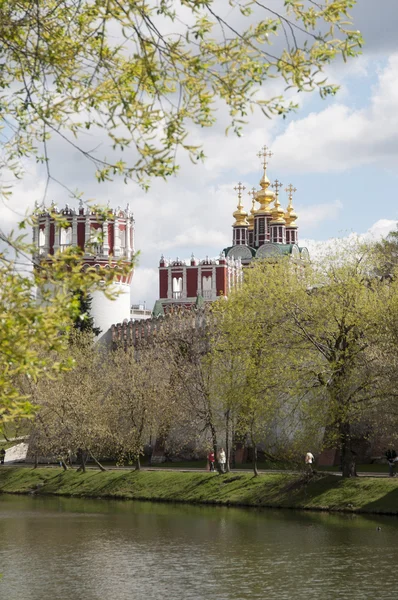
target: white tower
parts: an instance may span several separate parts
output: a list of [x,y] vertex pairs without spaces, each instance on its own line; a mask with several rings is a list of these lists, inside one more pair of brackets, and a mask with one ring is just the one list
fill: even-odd
[[[62,251],[69,246],[79,247],[84,253],[82,260],[82,269],[89,267],[116,267],[117,263],[124,259],[129,263],[134,253],[134,220],[128,205],[124,211],[119,207],[115,210],[109,209],[109,220],[100,219],[98,213],[90,209],[84,209],[82,201],[77,211],[66,205],[64,209],[59,210],[52,205],[50,211],[44,210],[36,214],[37,220],[33,230],[33,243],[37,246],[38,254],[41,258],[52,255],[58,251]],[[132,268],[128,275],[121,276],[112,284],[119,293],[115,300],[110,300],[99,290],[92,292],[92,315],[95,326],[102,330],[97,339],[110,337],[110,329],[112,324],[119,323],[130,318],[130,289],[133,273]],[[51,213],[58,213],[69,223],[69,227],[58,227]]]

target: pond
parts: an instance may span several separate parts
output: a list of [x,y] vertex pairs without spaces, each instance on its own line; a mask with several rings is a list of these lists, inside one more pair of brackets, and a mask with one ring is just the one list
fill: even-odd
[[309,512],[205,507],[134,502],[12,496],[2,495],[0,499],[0,599],[5,600],[110,600],[247,600],[392,599],[397,597],[395,565],[398,553],[398,519],[391,517],[340,515]]

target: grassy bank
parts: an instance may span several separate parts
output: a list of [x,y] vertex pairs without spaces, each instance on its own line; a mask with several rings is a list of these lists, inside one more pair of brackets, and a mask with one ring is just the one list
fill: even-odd
[[0,493],[32,493],[40,495],[57,495],[102,498],[110,498],[251,506],[277,507],[392,514],[398,514],[398,480],[385,478],[364,478],[345,480],[333,475],[320,475],[309,481],[304,476],[278,473],[267,473],[255,478],[250,473],[234,473],[222,475],[204,473],[145,471],[140,472],[128,471],[110,471],[106,472],[90,471],[85,474],[74,471],[63,472],[59,469],[40,468],[36,469],[14,467],[0,469]]

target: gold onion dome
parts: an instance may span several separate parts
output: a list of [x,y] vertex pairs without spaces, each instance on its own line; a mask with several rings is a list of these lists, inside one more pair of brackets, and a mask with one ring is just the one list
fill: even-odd
[[272,151],[271,153],[265,145],[257,155],[262,159],[262,164],[264,172],[262,177],[260,181],[260,185],[261,189],[257,192],[255,196],[256,200],[260,203],[260,208],[256,212],[256,214],[261,215],[265,214],[269,215],[271,212],[270,204],[275,200],[275,194],[272,190],[268,189],[270,186],[270,181],[267,175],[266,170],[268,162],[267,159],[272,156]]
[[233,227],[247,227],[249,224],[247,220],[247,212],[244,210],[241,199],[241,195],[242,191],[246,189],[239,181],[238,185],[234,189],[238,191],[238,201],[237,210],[232,214],[235,219],[235,224],[234,222]]
[[292,184],[288,184],[290,185],[284,190],[288,193],[289,202],[285,216],[286,226],[289,227],[297,227],[297,224],[295,222],[298,218],[296,213],[293,207],[292,201],[293,197],[293,193],[297,191],[296,188],[294,188]]
[[246,218],[249,224],[249,228],[248,228],[251,232],[254,228],[254,214],[256,213],[255,206],[256,199],[255,198],[256,192],[255,188],[251,188],[253,189],[249,192],[249,194],[252,198],[252,207],[250,211],[250,215]]
[[277,179],[272,186],[276,189],[275,198],[275,202],[274,207],[271,212],[272,218],[271,224],[276,223],[283,225],[285,224],[285,212],[281,205],[279,201],[279,189],[282,185]]

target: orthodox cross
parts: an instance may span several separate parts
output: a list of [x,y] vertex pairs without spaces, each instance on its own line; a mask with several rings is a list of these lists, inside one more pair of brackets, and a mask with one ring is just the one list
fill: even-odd
[[248,195],[250,195],[251,196],[253,200],[255,200],[255,196],[257,191],[255,187],[253,187],[250,191],[249,189]]
[[268,147],[264,145],[263,147],[257,155],[262,161],[262,164],[265,171],[268,163],[268,159],[274,154],[268,149]]
[[293,193],[297,191],[297,190],[292,184],[288,184],[290,185],[286,188],[285,189],[286,193],[287,191],[289,195],[289,197],[291,197]]
[[283,184],[276,179],[272,186],[276,191],[276,195],[278,196],[279,194],[279,190],[282,186]]
[[238,193],[238,198],[240,202],[241,199],[242,191],[244,191],[246,189],[245,186],[244,187],[240,181],[237,186],[234,187],[234,191],[235,189]]

